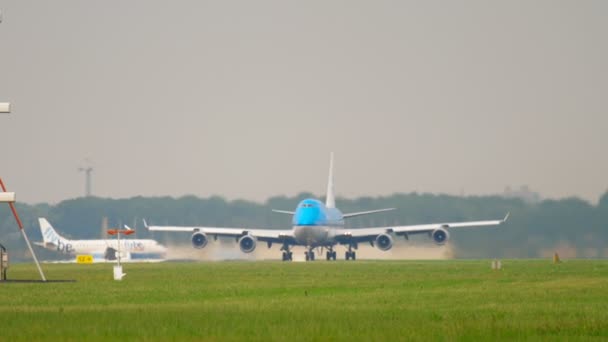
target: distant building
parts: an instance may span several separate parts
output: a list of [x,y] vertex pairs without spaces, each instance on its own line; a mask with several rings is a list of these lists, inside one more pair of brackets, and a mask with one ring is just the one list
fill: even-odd
[[526,203],[531,204],[535,204],[540,203],[542,199],[539,193],[530,190],[527,185],[523,185],[518,190],[514,190],[509,186],[506,187],[501,197],[508,198],[517,198],[522,200]]

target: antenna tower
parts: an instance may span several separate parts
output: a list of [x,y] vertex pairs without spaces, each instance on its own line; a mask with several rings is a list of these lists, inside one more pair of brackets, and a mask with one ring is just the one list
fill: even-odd
[[85,174],[85,197],[91,197],[92,195],[91,185],[92,181],[92,177],[91,172],[92,174],[93,169],[90,165],[87,159],[87,164],[88,166],[78,168],[79,173],[80,172],[84,172]]

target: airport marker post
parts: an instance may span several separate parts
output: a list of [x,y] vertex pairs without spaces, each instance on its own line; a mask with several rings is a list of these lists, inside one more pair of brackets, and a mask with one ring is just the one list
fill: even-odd
[[129,235],[134,233],[134,230],[126,229],[110,229],[107,231],[109,235],[117,235],[117,265],[114,266],[113,271],[114,276],[114,280],[121,280],[126,274],[122,272],[121,257],[120,238],[120,234]]
[[0,187],[2,191],[0,194],[0,202],[8,203],[10,207],[14,217],[30,251],[36,264],[42,280],[46,282],[46,279],[31,245],[23,227],[23,225],[18,215],[14,204],[16,197],[14,192],[7,192],[4,184],[0,177]]

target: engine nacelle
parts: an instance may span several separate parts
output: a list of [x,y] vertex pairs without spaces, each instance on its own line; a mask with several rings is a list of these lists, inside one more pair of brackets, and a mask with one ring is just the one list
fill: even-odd
[[431,237],[434,242],[438,245],[444,245],[449,239],[449,233],[444,227],[436,229],[431,233]]
[[256,239],[249,235],[245,235],[238,239],[238,244],[242,252],[246,253],[250,253],[254,251],[256,247]]
[[375,242],[375,246],[376,244],[377,248],[383,251],[386,251],[392,248],[393,244],[393,239],[391,235],[387,234],[381,234],[376,237]]
[[196,232],[192,235],[191,240],[192,244],[194,248],[198,249],[202,249],[203,248],[207,245],[208,241],[207,235],[201,232]]

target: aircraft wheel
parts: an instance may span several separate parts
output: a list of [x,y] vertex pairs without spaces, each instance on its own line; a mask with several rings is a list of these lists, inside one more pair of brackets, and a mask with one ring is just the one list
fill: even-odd
[[314,261],[315,259],[315,257],[314,252],[311,252],[309,253],[310,261]]
[[310,257],[308,252],[305,252],[305,260],[308,261],[310,260]]
[[352,252],[352,259],[353,261],[356,260],[356,253],[354,252]]
[[334,261],[336,260],[336,253],[337,252],[333,251],[331,256]]
[[288,260],[291,261],[293,260],[293,254],[294,253],[290,252],[288,254]]
[[345,260],[349,260],[350,258],[350,252],[346,251],[348,252],[345,252]]

